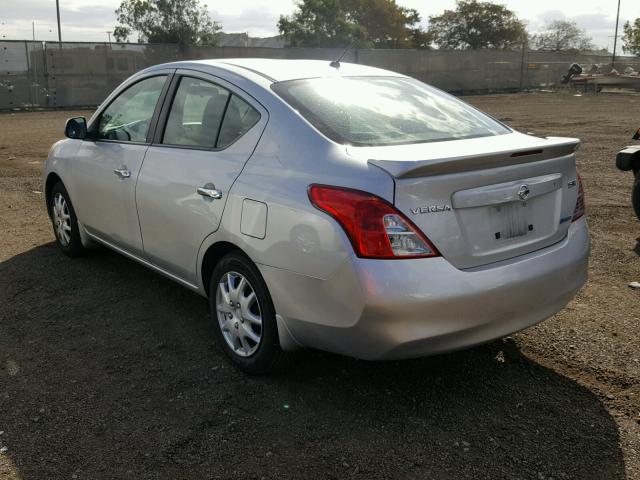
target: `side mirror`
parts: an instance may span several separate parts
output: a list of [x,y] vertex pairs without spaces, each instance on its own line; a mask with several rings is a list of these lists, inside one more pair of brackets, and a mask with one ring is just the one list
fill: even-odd
[[87,125],[85,117],[75,117],[67,120],[65,128],[65,136],[72,139],[85,139],[87,136]]

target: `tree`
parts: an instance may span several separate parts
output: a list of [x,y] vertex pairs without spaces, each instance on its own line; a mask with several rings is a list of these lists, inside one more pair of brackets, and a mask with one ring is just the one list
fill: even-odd
[[640,18],[637,18],[634,23],[626,22],[624,26],[623,47],[623,51],[626,53],[630,53],[634,55],[640,56]]
[[281,16],[278,23],[279,30],[291,46],[308,47],[345,47],[351,45],[357,48],[428,48],[430,42],[419,26],[420,16],[416,10],[398,6],[395,0],[300,0],[297,4],[297,10],[290,16]]
[[508,48],[521,47],[528,37],[523,22],[518,19],[516,14],[502,5],[474,0],[457,0],[455,10],[446,10],[440,15],[429,17],[429,31],[438,47],[444,49],[471,49],[494,48],[504,49]]
[[596,47],[592,44],[592,40],[583,29],[579,28],[575,22],[568,21],[556,20],[548,24],[545,31],[533,36],[533,44],[538,50],[559,52],[562,51],[583,51],[592,50]]
[[206,5],[200,5],[199,0],[123,0],[119,8],[115,11],[119,24],[114,31],[114,36],[118,42],[126,41],[133,32],[137,32],[141,42],[158,43],[175,43],[183,46],[190,45],[216,45],[216,34],[221,28],[219,24],[210,19]]
[[290,46],[297,47],[344,47],[352,44],[355,48],[365,48],[371,46],[366,39],[367,35],[366,29],[352,21],[343,0],[302,0],[297,5],[297,10],[290,16],[281,15],[278,24],[279,31],[285,38]]
[[395,0],[349,0],[348,5],[350,16],[356,24],[362,26],[366,31],[368,40],[374,48],[428,48],[428,38],[420,27],[421,18],[417,10],[399,6]]

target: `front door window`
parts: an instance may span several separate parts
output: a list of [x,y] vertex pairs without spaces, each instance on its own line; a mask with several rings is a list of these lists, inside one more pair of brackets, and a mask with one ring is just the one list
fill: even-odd
[[139,81],[121,93],[102,113],[98,125],[98,139],[122,141],[140,143],[145,143],[155,108],[166,80],[166,76],[156,76]]

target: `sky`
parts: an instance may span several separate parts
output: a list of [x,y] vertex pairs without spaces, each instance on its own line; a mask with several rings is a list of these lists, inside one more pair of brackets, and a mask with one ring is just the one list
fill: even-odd
[[[549,20],[559,19],[575,21],[579,26],[587,30],[596,45],[612,50],[617,0],[502,0],[494,3],[501,3],[513,10],[526,22],[531,32],[541,31]],[[247,32],[252,36],[259,37],[277,35],[277,22],[280,14],[290,14],[295,8],[295,0],[205,0],[212,18],[221,23],[225,32]],[[32,39],[32,22],[35,22],[35,36],[37,40],[57,40],[55,0],[0,0],[0,39]],[[60,0],[63,41],[107,41],[107,31],[112,31],[117,23],[114,11],[120,4],[120,0]],[[455,0],[396,0],[398,4],[418,10],[426,27],[428,17],[455,7]],[[622,0],[621,23],[640,17],[640,0]]]

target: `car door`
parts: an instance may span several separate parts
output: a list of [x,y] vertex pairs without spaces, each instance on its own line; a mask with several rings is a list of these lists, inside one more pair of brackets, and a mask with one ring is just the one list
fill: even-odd
[[73,162],[74,200],[84,227],[91,234],[106,242],[138,255],[143,254],[142,241],[135,202],[135,186],[145,154],[152,137],[154,125],[158,116],[160,101],[168,84],[169,73],[157,74],[144,77],[124,86],[94,119],[89,128],[89,138],[81,143]]
[[202,241],[219,227],[228,192],[255,148],[267,121],[267,112],[258,102],[246,93],[223,79],[191,71],[178,71],[172,83],[169,94],[173,100],[165,102],[154,141],[147,152],[137,185],[136,198],[145,256],[150,262],[187,281],[195,283],[197,254]]

